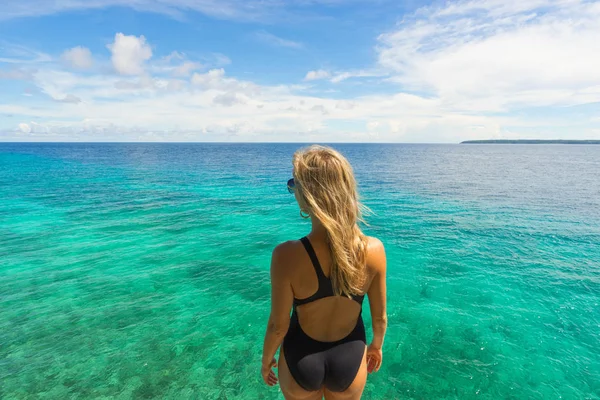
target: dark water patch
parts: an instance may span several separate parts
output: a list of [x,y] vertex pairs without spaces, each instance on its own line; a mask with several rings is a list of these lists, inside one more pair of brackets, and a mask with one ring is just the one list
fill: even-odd
[[210,279],[219,279],[223,276],[218,276],[224,274],[227,270],[227,265],[220,262],[209,260],[199,260],[193,262],[186,266],[180,266],[187,271],[189,278],[194,282],[198,282],[201,286],[203,280]]
[[459,262],[448,261],[440,260],[431,260],[427,267],[428,273],[436,277],[446,278],[450,278],[459,277],[468,272],[467,267]]

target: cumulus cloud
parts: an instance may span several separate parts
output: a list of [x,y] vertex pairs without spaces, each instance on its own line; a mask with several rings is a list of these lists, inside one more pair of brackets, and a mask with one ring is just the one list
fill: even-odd
[[29,124],[25,123],[20,123],[18,126],[19,131],[22,133],[23,133],[27,134],[31,132],[31,128]]
[[150,72],[157,73],[167,73],[175,77],[188,77],[195,71],[206,67],[205,65],[197,61],[190,60],[185,53],[174,51],[162,58],[158,61],[150,65]]
[[225,75],[225,70],[221,68],[219,69],[213,69],[203,74],[198,73],[194,73],[191,79],[192,84],[208,88],[214,87],[218,86]]
[[185,60],[185,58],[186,58],[184,54],[178,51],[172,51],[170,54],[162,58],[166,63],[170,63],[174,61],[178,61]]
[[114,42],[107,46],[112,54],[111,59],[113,67],[119,74],[128,75],[141,75],[144,71],[144,63],[152,57],[152,48],[147,44],[144,36],[137,37],[132,35],[125,35],[122,33],[116,33]]
[[39,123],[32,121],[28,123],[25,122],[17,124],[17,128],[12,130],[12,133],[16,133],[18,135],[24,135],[22,134],[30,135],[34,135],[39,134],[44,135],[49,133],[50,131],[49,127],[42,123]]
[[93,61],[91,53],[89,49],[85,47],[78,46],[67,50],[62,53],[61,58],[64,63],[73,68],[82,69],[90,69],[93,65]]
[[315,111],[320,113],[323,115],[327,115],[328,113],[328,112],[323,104],[317,104],[310,108],[311,111]]
[[[262,90],[260,86],[250,82],[228,77],[225,76],[225,71],[222,67],[218,69],[212,69],[205,73],[194,73],[191,78],[191,84],[196,88],[207,90],[214,90],[226,92],[236,92],[245,96],[250,97],[258,95]],[[276,90],[275,88],[270,90]]]
[[306,75],[304,79],[306,81],[311,81],[315,80],[326,79],[330,77],[331,75],[328,71],[324,70],[312,70],[314,71],[309,71]]
[[237,104],[245,104],[245,101],[241,98],[235,93],[229,92],[228,92],[215,96],[212,103],[228,107],[230,107]]
[[173,75],[180,77],[185,77],[190,75],[193,71],[201,68],[202,66],[201,64],[196,62],[187,61],[173,68]]

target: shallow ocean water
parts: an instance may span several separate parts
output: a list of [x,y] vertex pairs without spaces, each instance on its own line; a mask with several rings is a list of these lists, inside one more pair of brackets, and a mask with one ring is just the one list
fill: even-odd
[[[271,250],[280,242],[301,237],[309,231],[310,223],[300,218],[298,208],[285,185],[291,174],[291,157],[298,144],[0,144],[0,399],[134,398],[213,399],[280,399],[280,392],[261,383],[259,372],[263,335],[269,308],[268,273]],[[364,231],[383,240],[388,256],[388,326],[382,370],[370,376],[363,399],[600,399],[600,146],[424,145],[336,144],[354,166],[364,203],[373,210]]]

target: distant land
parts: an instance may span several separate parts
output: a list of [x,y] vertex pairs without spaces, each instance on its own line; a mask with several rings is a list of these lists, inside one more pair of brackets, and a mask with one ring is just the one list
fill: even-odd
[[589,144],[600,145],[600,140],[534,140],[523,139],[519,140],[470,140],[461,142],[460,144]]

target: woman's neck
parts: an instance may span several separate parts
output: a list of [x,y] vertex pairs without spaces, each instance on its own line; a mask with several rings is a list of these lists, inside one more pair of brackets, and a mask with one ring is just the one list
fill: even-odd
[[323,224],[316,218],[313,216],[311,216],[312,229],[309,235],[313,238],[318,241],[327,241],[327,231]]

